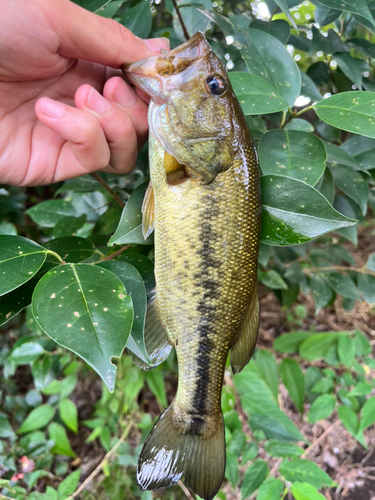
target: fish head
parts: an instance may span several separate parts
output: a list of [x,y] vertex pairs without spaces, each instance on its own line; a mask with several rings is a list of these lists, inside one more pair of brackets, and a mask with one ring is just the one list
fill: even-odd
[[124,67],[124,72],[129,79],[151,97],[149,116],[150,131],[154,138],[159,141],[166,151],[177,159],[179,163],[186,166],[205,182],[209,182],[221,171],[228,169],[233,162],[236,138],[236,116],[239,106],[231,86],[225,67],[213,51],[202,33],[198,32],[188,41],[175,49]]

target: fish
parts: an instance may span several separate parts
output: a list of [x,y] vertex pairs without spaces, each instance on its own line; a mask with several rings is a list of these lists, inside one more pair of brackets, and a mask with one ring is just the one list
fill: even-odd
[[261,221],[261,204],[258,159],[250,131],[223,64],[211,48],[204,35],[198,32],[186,42],[172,50],[124,67],[125,77],[151,97],[148,111],[150,180],[142,208],[142,228],[145,238],[154,230],[155,244],[155,273],[156,287],[149,300],[144,333],[145,344],[154,366],[162,362],[169,354],[172,348],[176,349],[178,365],[178,389],[174,400],[158,419],[144,444],[138,461],[137,480],[142,490],[156,490],[174,485],[183,475],[185,484],[205,500],[212,500],[223,484],[225,469],[225,446],[223,417],[220,400],[228,353],[233,372],[238,374],[249,361],[255,347],[259,323],[259,307],[257,285],[257,263]]

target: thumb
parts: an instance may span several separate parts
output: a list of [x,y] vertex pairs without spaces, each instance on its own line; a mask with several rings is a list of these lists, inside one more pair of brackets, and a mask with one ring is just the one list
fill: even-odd
[[49,11],[48,16],[55,32],[59,36],[60,44],[58,51],[59,55],[66,57],[86,60],[119,69],[123,64],[133,62],[156,55],[162,49],[169,49],[169,41],[165,38],[158,38],[143,40],[135,36],[126,28],[112,19],[108,19],[92,13],[67,0],[55,0],[47,3]]

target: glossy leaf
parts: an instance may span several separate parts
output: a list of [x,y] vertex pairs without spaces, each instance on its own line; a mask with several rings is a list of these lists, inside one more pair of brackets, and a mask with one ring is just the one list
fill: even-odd
[[338,213],[316,189],[301,181],[283,176],[271,175],[261,177],[263,213],[261,241],[266,244],[283,246],[303,243],[326,232],[355,224],[354,220],[345,217]]
[[296,406],[300,413],[303,413],[304,395],[304,377],[301,369],[299,365],[294,359],[284,358],[281,362],[279,366],[279,370],[284,384],[288,391],[289,395]]
[[126,294],[125,287],[119,279],[110,272],[101,268],[85,264],[69,264],[50,271],[39,282],[34,292],[32,306],[34,315],[39,325],[54,341],[76,353],[92,366],[99,374],[110,390],[113,390],[116,370],[115,366],[111,361],[112,357],[120,357],[125,346],[132,327],[133,317],[132,299]]
[[135,35],[141,38],[147,38],[150,33],[152,25],[152,16],[150,8],[150,4],[147,2],[142,2],[125,11],[121,19],[121,23]]
[[295,118],[289,122],[285,125],[284,130],[290,130],[304,132],[312,132],[314,131],[314,127],[307,121],[303,119]]
[[330,303],[334,296],[333,292],[329,285],[324,277],[316,274],[315,274],[310,278],[309,283],[310,289],[312,293],[315,302],[316,310],[316,314],[324,307]]
[[272,269],[268,271],[260,274],[259,278],[261,282],[269,288],[272,289],[287,289],[288,287],[287,285],[278,272]]
[[119,260],[126,262],[136,268],[140,274],[143,280],[146,289],[146,293],[148,293],[155,288],[154,263],[150,259],[143,255],[139,254],[123,254],[119,256]]
[[312,485],[306,482],[300,482],[296,481],[291,486],[291,492],[296,500],[325,500],[325,497],[317,491],[317,489]]
[[247,66],[249,73],[260,77],[266,80],[291,107],[300,93],[301,83],[301,79],[299,70],[296,64],[280,41],[270,35],[258,30],[248,29],[246,31],[247,46],[242,49],[241,52]]
[[242,72],[230,72],[230,78],[233,89],[240,103],[245,115],[254,115],[272,113],[286,109],[288,105],[281,96],[278,95],[274,87],[265,80],[255,75]]
[[368,183],[360,173],[346,167],[336,166],[331,166],[330,169],[336,186],[359,205],[364,216],[367,211],[367,203],[369,191]]
[[358,283],[358,288],[362,296],[367,303],[371,304],[375,304],[375,276],[364,274],[359,274],[357,279]]
[[320,119],[333,126],[352,133],[359,134],[369,137],[375,138],[375,93],[371,92],[342,92],[321,101],[315,105],[315,110]]
[[31,304],[32,295],[35,287],[39,279],[35,277],[33,278],[14,290],[0,297],[0,325],[5,323],[29,305]]
[[81,216],[77,217],[66,217],[57,222],[53,229],[53,234],[54,238],[72,237],[76,236],[79,230],[83,227],[86,222],[86,215],[82,214]]
[[141,276],[135,267],[126,262],[117,261],[113,260],[100,263],[100,266],[110,271],[121,280],[133,302],[134,314],[133,326],[126,347],[135,354],[147,364],[150,363],[144,341],[144,326],[147,307],[147,299],[145,287]]
[[289,7],[286,0],[274,0],[274,1],[281,10],[286,16],[293,26],[297,32],[298,34],[298,29],[296,24],[294,20],[289,11]]
[[74,206],[69,202],[59,199],[57,200],[48,200],[35,205],[26,211],[27,215],[37,224],[42,227],[53,228],[58,222],[66,217],[74,217],[77,215]]
[[262,31],[267,33],[271,35],[278,40],[284,45],[286,44],[289,38],[290,32],[290,25],[286,21],[279,19],[271,21],[263,21],[259,19],[256,19],[251,22],[250,28]]
[[43,404],[32,410],[23,422],[16,433],[21,434],[30,432],[45,427],[52,419],[55,413],[55,411],[53,407],[47,404]]
[[55,445],[52,449],[52,453],[63,455],[71,457],[75,457],[75,454],[71,447],[66,431],[61,425],[55,422],[52,422],[49,427],[49,438],[54,441]]
[[316,399],[312,404],[307,416],[307,421],[313,423],[319,420],[327,418],[330,416],[334,409],[336,401],[334,396],[330,394],[323,394]]
[[360,91],[362,87],[362,74],[366,67],[366,63],[362,60],[351,57],[349,53],[341,53],[335,54],[335,58],[338,66],[348,79],[349,78],[356,86]]
[[333,271],[327,274],[327,279],[329,284],[334,291],[343,297],[355,300],[361,300],[359,295],[356,287],[354,283],[349,276],[344,275],[337,271]]
[[263,482],[266,478],[269,472],[269,470],[266,462],[262,460],[256,460],[253,464],[248,467],[245,473],[243,481],[241,488],[241,496],[243,500],[251,496],[256,490]]
[[202,13],[204,15],[210,20],[217,25],[222,32],[226,37],[234,35],[234,28],[229,19],[228,19],[224,16],[219,14],[216,12],[212,10],[206,10],[198,8],[197,7],[198,12]]
[[375,27],[375,23],[367,4],[366,0],[357,0],[354,2],[351,0],[315,0],[319,3],[331,9],[353,13],[358,15],[366,19]]
[[337,165],[341,165],[345,166],[350,167],[354,170],[363,170],[359,163],[343,149],[329,142],[324,141],[324,145],[327,153],[327,162],[335,166]]
[[257,500],[279,500],[281,494],[285,488],[284,483],[280,479],[272,477],[268,477],[260,487],[257,493]]
[[272,456],[277,457],[297,457],[303,454],[304,450],[300,447],[292,443],[283,441],[274,440],[270,440],[265,443],[265,451]]
[[375,58],[375,48],[373,44],[369,41],[365,39],[359,38],[353,38],[346,41],[346,44],[354,48],[359,52],[370,58]]
[[17,288],[28,281],[36,274],[43,264],[46,258],[46,254],[47,250],[36,243],[23,237],[16,236],[0,235],[0,274],[1,278],[0,285],[0,295],[3,295]]
[[297,458],[293,458],[291,461],[284,460],[279,469],[280,474],[285,477],[288,481],[295,482],[306,482],[320,489],[323,486],[331,486],[335,485],[331,478],[321,469],[314,463],[308,460]]
[[286,176],[306,182],[307,184],[314,185],[322,175],[325,168],[326,152],[322,142],[318,137],[306,132],[284,130],[272,130],[263,135],[259,143],[258,149],[260,165],[264,175],[273,174]]
[[49,241],[45,243],[45,248],[53,251],[59,255],[65,262],[70,263],[76,263],[81,262],[91,257],[95,252],[95,248],[91,241],[87,239],[79,237],[72,237],[66,237],[54,239]]
[[26,342],[21,345],[14,348],[10,355],[10,359],[14,360],[19,364],[31,363],[41,355],[44,351],[43,347],[39,343],[33,342]]
[[299,347],[299,352],[300,356],[309,361],[316,360],[324,357],[325,353],[329,347],[337,344],[338,338],[340,334],[331,332],[329,333],[317,333],[311,336],[303,342]]
[[319,91],[314,82],[306,73],[300,71],[301,75],[301,95],[310,98],[312,102],[316,102],[322,100],[322,96]]
[[131,243],[145,245],[152,244],[153,239],[153,235],[151,235],[145,240],[142,234],[142,214],[141,209],[145,193],[149,183],[147,181],[136,188],[129,199],[124,209],[118,226],[114,235],[110,238],[109,243],[110,247],[115,244],[119,245]]

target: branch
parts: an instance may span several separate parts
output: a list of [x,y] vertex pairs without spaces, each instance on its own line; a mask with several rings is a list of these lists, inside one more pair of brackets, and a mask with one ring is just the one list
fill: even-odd
[[184,493],[188,499],[189,500],[196,500],[194,495],[194,497],[193,497],[187,487],[183,484],[181,480],[179,480],[177,484],[179,484],[178,485]]
[[119,205],[122,209],[123,207],[124,209],[125,205],[121,199],[118,196],[110,187],[101,177],[97,172],[95,172],[90,174],[93,178],[103,186],[111,195]]
[[126,245],[117,251],[102,259],[94,263],[97,264],[105,261],[109,261],[112,260],[129,248],[129,245]]
[[188,40],[190,39],[190,36],[187,29],[182,17],[179,7],[176,0],[172,0],[173,5],[176,11],[176,13],[177,15],[182,28],[185,39]]
[[333,423],[317,438],[315,442],[310,445],[304,452],[301,456],[301,458],[306,457],[310,452],[310,451],[323,441],[328,434],[335,428],[338,423],[340,423],[339,419]]
[[336,270],[339,271],[350,271],[368,275],[373,276],[375,277],[375,272],[369,270],[364,267],[360,268],[351,267],[345,266],[327,266],[329,267],[307,268],[302,268],[303,272],[308,275],[311,275],[311,273],[318,272],[328,272]]

